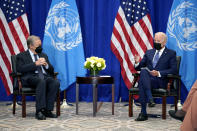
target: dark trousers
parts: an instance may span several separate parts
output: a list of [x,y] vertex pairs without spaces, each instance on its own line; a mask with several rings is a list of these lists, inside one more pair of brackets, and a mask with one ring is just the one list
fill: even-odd
[[151,88],[156,88],[163,87],[164,81],[163,82],[162,78],[158,77],[155,77],[151,75],[148,71],[143,69],[144,70],[141,70],[140,74],[140,78],[138,83],[139,91],[140,100],[141,106],[141,112],[145,114],[147,114],[146,110],[146,106],[148,102],[152,99],[153,99],[151,91]]
[[38,77],[34,76],[33,76],[28,78],[27,83],[33,87],[37,88],[36,89],[36,112],[41,111],[39,110],[44,109],[52,111],[54,107],[54,102],[56,98],[58,89],[60,85],[59,81],[49,76],[45,76],[44,79],[41,79],[37,76]]

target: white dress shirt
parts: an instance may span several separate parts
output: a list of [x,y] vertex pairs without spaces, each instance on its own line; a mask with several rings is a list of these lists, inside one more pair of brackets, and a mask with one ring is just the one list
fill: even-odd
[[[29,52],[33,61],[34,63],[35,61],[34,54],[29,48]],[[46,72],[43,68],[43,66],[41,66],[42,71],[45,75],[46,73]],[[49,68],[48,64],[44,67],[47,69]],[[37,59],[39,59],[39,56],[37,54]],[[36,73],[38,73],[37,69],[35,72]]]
[[[159,59],[165,49],[165,47],[160,50],[159,51]],[[154,60],[155,56],[158,51],[157,49],[155,53],[152,61]],[[161,77],[161,75],[159,71],[158,70],[159,75],[156,77]],[[140,64],[138,63],[133,65],[135,66],[136,67]]]
[[[159,59],[165,49],[165,47],[160,50],[159,51]],[[157,55],[158,50],[157,49],[155,53],[152,61],[154,60],[156,53]]]

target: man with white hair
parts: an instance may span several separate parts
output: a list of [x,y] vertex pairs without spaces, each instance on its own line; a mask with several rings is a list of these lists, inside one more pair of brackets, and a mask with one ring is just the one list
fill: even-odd
[[47,117],[52,118],[56,118],[57,116],[56,115],[52,113],[54,107],[54,103],[58,89],[60,85],[59,81],[54,79],[53,77],[54,69],[52,65],[50,63],[46,54],[42,52],[41,41],[39,37],[37,36],[32,35],[28,37],[27,42],[28,50],[21,53],[17,55],[17,71],[21,73],[22,73],[21,82],[22,80],[22,85],[35,87],[36,91],[36,113],[35,115],[36,119],[41,120],[45,120],[46,118]]
[[149,103],[149,107],[153,107],[155,104],[152,97],[151,88],[165,88],[167,84],[167,80],[166,78],[167,74],[176,74],[177,68],[176,56],[176,52],[165,47],[167,41],[167,37],[165,33],[161,32],[157,32],[155,35],[154,40],[154,49],[147,50],[144,56],[140,62],[140,58],[137,54],[134,58],[135,60],[135,69],[139,71],[140,71],[140,78],[138,83],[140,100],[141,106],[141,112],[138,117],[134,120],[139,121],[144,121],[148,119],[147,113],[146,110],[147,103]]

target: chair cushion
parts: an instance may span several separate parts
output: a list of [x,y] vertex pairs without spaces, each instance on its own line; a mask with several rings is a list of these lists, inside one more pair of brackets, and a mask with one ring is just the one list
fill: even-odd
[[[166,89],[160,88],[156,88],[158,89],[153,89],[151,90],[153,95],[154,97],[154,95],[157,96],[168,95],[168,91]],[[130,93],[136,95],[134,94],[139,94],[139,88],[133,87],[135,88],[131,88],[129,91]],[[176,91],[173,91],[172,95],[175,95],[176,93]],[[170,94],[171,94],[171,93],[170,92]]]
[[130,88],[129,91],[129,93],[134,94],[138,94],[139,92],[139,88],[135,87],[134,88]]
[[151,89],[152,93],[155,94],[166,94],[168,91],[167,90],[162,88],[157,88],[159,89]]
[[35,93],[35,88],[23,86],[21,90],[21,93],[26,94],[30,94],[34,95]]

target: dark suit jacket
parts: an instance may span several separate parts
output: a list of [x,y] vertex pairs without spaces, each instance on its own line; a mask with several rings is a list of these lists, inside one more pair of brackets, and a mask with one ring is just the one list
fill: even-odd
[[136,70],[140,70],[143,67],[147,67],[151,70],[155,70],[159,71],[161,75],[161,79],[163,79],[164,80],[166,75],[169,74],[176,74],[177,72],[177,68],[176,53],[175,51],[168,49],[167,50],[166,46],[162,54],[159,59],[159,60],[157,64],[154,69],[152,62],[154,55],[156,51],[156,49],[153,49],[147,50],[143,58],[140,62],[138,66],[137,65]]
[[[37,67],[33,61],[30,54],[28,50],[26,51],[21,53],[17,55],[17,72],[18,72],[22,73],[22,75],[21,79],[23,84],[26,85],[26,81],[29,77],[33,76],[37,76],[38,75],[34,72],[37,70]],[[49,67],[47,70],[44,65],[43,67],[45,70],[47,74],[47,75],[51,76],[54,72],[54,69],[50,63],[46,54],[42,53],[38,54],[38,55],[40,58],[43,57],[45,58],[47,63],[48,63]]]

